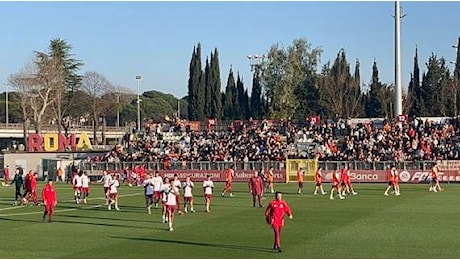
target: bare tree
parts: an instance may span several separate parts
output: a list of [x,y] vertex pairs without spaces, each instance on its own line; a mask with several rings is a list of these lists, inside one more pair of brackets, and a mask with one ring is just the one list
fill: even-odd
[[88,104],[89,102],[88,110],[92,116],[93,124],[93,139],[95,144],[98,144],[97,134],[97,130],[99,126],[99,117],[105,115],[107,110],[111,109],[113,102],[109,102],[104,96],[111,92],[113,92],[114,88],[106,78],[102,75],[98,73],[93,71],[89,71],[84,74],[82,82],[82,91],[88,95]]
[[55,93],[58,82],[58,75],[60,70],[55,65],[49,58],[48,56],[37,53],[36,54],[35,60],[16,73],[11,75],[8,80],[9,84],[19,93],[23,110],[24,130],[24,134],[27,135],[27,132],[29,121],[33,123],[36,133],[41,133],[41,127],[44,120],[48,115],[46,113],[50,106],[56,99]]

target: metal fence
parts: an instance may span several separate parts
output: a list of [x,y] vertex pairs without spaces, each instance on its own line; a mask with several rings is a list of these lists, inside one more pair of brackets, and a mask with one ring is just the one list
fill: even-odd
[[[135,165],[145,164],[147,170],[163,170],[167,169],[172,170],[223,170],[230,166],[234,166],[234,170],[253,170],[268,169],[272,167],[276,170],[285,170],[286,166],[286,161],[269,161],[265,162],[259,161],[241,162],[212,162],[208,161],[194,162],[187,161],[189,162],[171,162],[168,167],[161,162],[123,162],[119,163],[111,162],[90,162],[85,164],[85,170],[90,171],[90,174],[98,174],[104,170],[123,170],[126,166],[132,169]],[[392,165],[396,165],[397,169],[402,170],[426,170],[431,168],[434,161],[412,161],[402,162],[384,161],[376,162],[354,161],[319,161],[317,165],[326,170],[340,169],[346,164],[352,170],[382,170],[387,169]]]

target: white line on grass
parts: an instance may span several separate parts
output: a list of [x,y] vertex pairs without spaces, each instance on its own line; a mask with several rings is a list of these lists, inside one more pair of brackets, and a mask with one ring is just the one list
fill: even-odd
[[[28,215],[39,214],[43,214],[43,211],[39,211],[41,212],[26,212],[20,213],[4,214],[0,214],[0,217],[17,216]],[[58,210],[54,211],[54,213],[65,212],[79,210],[83,210],[95,208],[98,208],[104,205],[94,205],[96,206],[92,206],[84,208],[78,208],[68,209]]]
[[[4,214],[0,214],[0,217],[13,216],[28,215],[41,213],[40,214],[44,213],[41,210],[40,212],[36,212],[18,213]],[[82,209],[87,209],[96,208],[104,205],[95,205],[97,206],[92,206],[84,208],[78,208],[61,210],[57,210],[54,212],[61,212],[72,211]],[[131,194],[119,195],[119,197],[126,197],[142,195],[144,193],[135,193]],[[16,207],[11,207],[0,209],[1,212],[1,210],[14,209],[18,209],[26,207],[24,206],[14,206]],[[95,198],[91,198],[94,200],[104,199],[105,201],[105,197],[99,197]],[[61,201],[64,202],[74,202],[74,200],[68,200],[66,201]]]

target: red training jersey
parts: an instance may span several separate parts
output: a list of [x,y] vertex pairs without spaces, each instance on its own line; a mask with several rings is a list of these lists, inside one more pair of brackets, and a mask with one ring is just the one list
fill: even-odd
[[347,169],[343,168],[341,171],[341,181],[344,182],[348,181],[348,178]]
[[46,184],[42,191],[42,199],[44,203],[48,205],[50,204],[52,205],[56,203],[57,199],[56,191],[52,185]]
[[269,204],[265,211],[265,217],[270,224],[274,226],[280,226],[280,227],[284,226],[284,213],[291,217],[292,213],[292,212],[288,204],[283,200],[274,200],[269,203]]
[[249,189],[253,195],[262,195],[263,187],[262,181],[260,177],[251,177],[248,183]]

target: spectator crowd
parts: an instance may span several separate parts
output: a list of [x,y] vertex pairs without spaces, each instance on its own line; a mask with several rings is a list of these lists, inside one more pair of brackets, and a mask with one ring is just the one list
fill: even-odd
[[433,120],[416,118],[402,122],[395,120],[363,120],[359,122],[355,120],[347,120],[336,118],[320,123],[306,121],[302,124],[293,124],[291,120],[273,121],[266,120],[258,121],[253,120],[232,122],[224,129],[208,129],[204,131],[193,131],[184,124],[178,123],[174,124],[156,123],[148,124],[142,135],[126,134],[123,144],[118,145],[103,157],[95,160],[113,162],[151,162],[190,161],[232,162],[237,161],[283,161],[287,158],[317,158],[323,161],[365,161],[369,162],[384,161],[390,161],[401,162],[406,161],[443,159],[456,160],[460,158],[460,144],[457,139],[458,127],[458,121],[453,119]]

